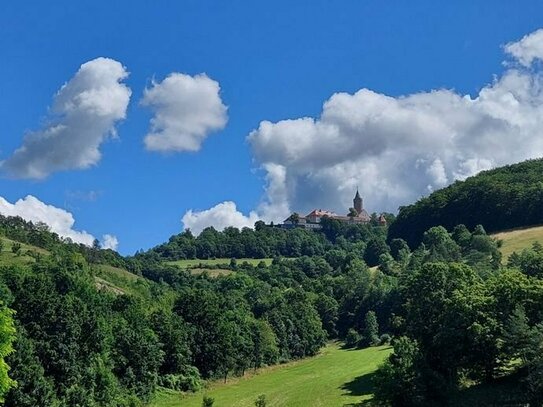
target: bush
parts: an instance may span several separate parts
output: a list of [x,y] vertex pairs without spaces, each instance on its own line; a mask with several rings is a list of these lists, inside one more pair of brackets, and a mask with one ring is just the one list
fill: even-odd
[[187,370],[186,374],[169,374],[159,377],[159,385],[166,388],[179,391],[187,391],[196,392],[202,388],[202,382],[199,373],[196,368],[192,367],[191,366],[192,370]]
[[377,345],[379,342],[379,338],[378,334],[379,326],[377,320],[376,315],[374,311],[368,311],[365,316],[363,338],[364,336],[364,344],[368,346]]
[[255,406],[258,407],[266,407],[267,405],[266,397],[264,394],[260,394],[255,401]]
[[202,407],[213,407],[214,403],[214,398],[210,397],[204,394],[202,402]]
[[21,248],[21,244],[17,242],[15,244],[14,242],[11,248],[11,251],[16,255],[20,253]]
[[386,334],[382,334],[379,339],[379,345],[385,345],[389,344],[391,340],[391,336],[390,335],[385,333]]
[[361,337],[359,333],[355,330],[351,328],[352,329],[349,329],[345,338],[345,342],[348,347],[356,347],[361,340]]

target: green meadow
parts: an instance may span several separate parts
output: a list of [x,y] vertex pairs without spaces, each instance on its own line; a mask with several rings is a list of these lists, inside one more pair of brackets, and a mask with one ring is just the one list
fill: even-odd
[[327,407],[356,405],[372,397],[372,374],[391,351],[389,347],[375,347],[363,349],[342,349],[338,343],[327,345],[318,356],[286,364],[263,369],[254,374],[249,374],[242,378],[232,378],[225,384],[221,382],[213,383],[204,391],[184,396],[178,393],[164,390],[159,393],[150,407],[200,407],[204,393],[215,399],[214,407],[253,407],[255,399],[261,394],[265,394],[268,407]]

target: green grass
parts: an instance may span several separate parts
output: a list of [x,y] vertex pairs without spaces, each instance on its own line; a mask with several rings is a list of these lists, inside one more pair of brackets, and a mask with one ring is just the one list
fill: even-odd
[[[182,260],[166,262],[166,264],[174,265],[184,269],[188,268],[192,268],[196,267],[205,268],[205,266],[229,265],[231,260],[230,258],[220,258],[218,259],[194,259]],[[258,265],[262,261],[268,265],[272,263],[272,258],[257,259],[245,258],[236,259],[238,266],[246,262],[254,266]]]
[[176,296],[174,290],[169,287],[154,282],[137,275],[131,273],[124,269],[107,265],[92,265],[91,269],[96,282],[96,286],[100,289],[109,291],[115,294],[130,294],[143,299],[152,304],[152,308],[163,306],[168,307],[172,304]]
[[206,273],[211,277],[216,278],[214,277],[225,276],[233,273],[233,271],[232,270],[224,269],[218,269],[196,268],[192,268],[191,270],[190,268],[190,273],[194,275],[198,275]]
[[543,244],[543,226],[539,226],[535,227],[511,230],[500,232],[492,236],[503,241],[501,249],[504,261],[514,252],[519,252],[526,248],[530,248],[533,243],[537,241]]
[[0,265],[28,264],[32,263],[36,260],[26,253],[30,251],[43,255],[47,255],[49,253],[45,250],[37,247],[31,246],[20,242],[21,248],[19,254],[17,255],[12,252],[12,247],[16,242],[10,239],[4,237],[0,237],[3,245],[2,251],[0,253]]
[[267,368],[247,377],[230,379],[227,385],[219,382],[213,384],[205,391],[183,397],[178,393],[162,389],[150,407],[201,407],[203,394],[207,394],[215,399],[215,407],[252,407],[259,394],[265,394],[270,407],[327,407],[353,405],[372,398],[372,376],[378,365],[382,363],[391,350],[386,347],[378,347],[359,350],[342,349],[338,344],[329,344],[318,356],[287,364]]

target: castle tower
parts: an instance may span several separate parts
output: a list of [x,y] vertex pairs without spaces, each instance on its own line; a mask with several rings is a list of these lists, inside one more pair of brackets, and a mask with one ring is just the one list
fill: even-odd
[[356,210],[358,214],[362,213],[363,207],[363,201],[361,197],[360,196],[358,189],[357,188],[356,194],[353,200],[353,206],[355,210]]

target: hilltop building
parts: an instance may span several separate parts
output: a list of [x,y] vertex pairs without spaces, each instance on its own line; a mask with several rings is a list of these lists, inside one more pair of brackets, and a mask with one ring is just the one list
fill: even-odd
[[[322,218],[325,217],[337,220],[343,223],[354,224],[366,224],[370,222],[371,218],[367,211],[363,207],[363,200],[357,189],[353,202],[353,207],[349,209],[349,213],[345,216],[337,214],[331,211],[319,209],[315,209],[305,216],[301,216],[294,214],[285,219],[281,227],[288,228],[301,227],[307,229],[321,229],[321,224],[320,223]],[[381,214],[378,220],[380,225],[385,226],[386,224],[386,218]]]

